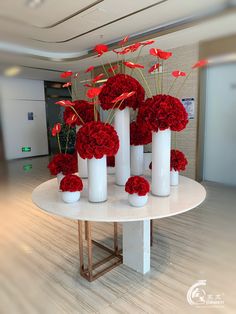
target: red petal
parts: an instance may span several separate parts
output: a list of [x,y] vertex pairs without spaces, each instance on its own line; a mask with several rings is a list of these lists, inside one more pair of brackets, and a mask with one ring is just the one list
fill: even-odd
[[193,70],[195,68],[199,68],[204,66],[208,64],[208,60],[206,59],[202,59],[204,60],[199,60],[197,63],[192,66]]
[[56,136],[59,132],[60,134],[61,128],[61,124],[60,123],[56,123],[53,128],[52,131],[52,136]]
[[62,87],[63,87],[63,88],[71,86],[73,84],[70,82],[65,83]]
[[74,123],[76,123],[74,122],[78,119],[77,118],[76,114],[74,114],[70,116],[66,121],[66,123],[70,125]]
[[172,76],[176,77],[176,78],[180,76],[186,76],[186,73],[178,70],[176,70],[172,72]]
[[73,72],[71,71],[68,71],[61,73],[60,77],[62,78],[66,78],[72,76]]
[[125,36],[120,42],[119,45],[122,46],[129,40],[129,35]]
[[118,65],[113,65],[115,66],[110,67],[108,70],[109,73],[113,73],[114,70],[115,72],[118,68]]
[[99,80],[104,77],[104,73],[102,73],[98,75],[94,78],[93,78],[92,82],[94,83],[98,81]]
[[148,40],[150,41],[142,42],[141,41],[141,45],[143,45],[144,46],[153,44],[155,41],[156,40]]
[[151,48],[149,51],[150,54],[154,56],[158,57],[158,52],[161,50],[157,48]]
[[158,63],[156,64],[155,64],[147,71],[150,73],[154,71],[159,68],[160,64]]
[[90,87],[88,88],[93,87],[91,84],[86,84],[88,83],[84,84],[85,87]]
[[86,73],[91,72],[94,68],[94,66],[91,66],[88,68],[87,69],[85,72]]
[[117,102],[128,98],[132,96],[137,92],[135,91],[131,91],[133,92],[129,92],[123,93],[119,96],[115,98],[112,102],[112,103],[116,103]]
[[126,61],[128,62],[123,62],[124,65],[128,67],[133,69],[134,68],[144,68],[144,66],[140,64],[136,64],[132,62]]
[[92,88],[88,90],[86,94],[88,98],[93,98],[99,95],[102,89],[103,88],[99,87],[97,88]]
[[104,53],[108,51],[108,46],[103,44],[99,44],[95,46],[94,51],[97,52],[98,55],[100,56]]
[[64,107],[74,106],[74,103],[69,100],[62,100],[55,103],[56,104],[57,104]]

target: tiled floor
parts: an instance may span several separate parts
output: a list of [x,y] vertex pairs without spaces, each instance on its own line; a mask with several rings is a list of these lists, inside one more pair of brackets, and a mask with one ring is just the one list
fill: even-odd
[[[175,217],[155,221],[154,242],[151,255],[151,272],[144,276],[136,273],[123,265],[118,267],[93,283],[89,283],[80,277],[79,270],[77,232],[77,226],[76,222],[46,214],[31,203],[31,193],[34,187],[49,178],[46,167],[48,158],[44,157],[30,160],[23,160],[11,162],[1,168],[0,201],[0,314],[31,314],[38,313],[43,314],[72,313],[166,313],[236,313],[235,293],[236,289],[236,253],[235,249],[236,237],[235,225],[236,217],[236,189],[209,183],[205,183],[207,190],[207,199],[200,207],[189,212]],[[187,302],[187,291],[199,280],[206,280],[206,286],[200,286],[198,292],[200,297],[205,293],[205,298],[215,300],[216,295],[224,301],[224,305],[216,307],[212,305],[195,307]],[[108,244],[111,240],[112,224],[101,223],[94,225],[94,237]],[[27,173],[25,165],[33,165]],[[95,254],[98,258],[101,253],[95,250]]]

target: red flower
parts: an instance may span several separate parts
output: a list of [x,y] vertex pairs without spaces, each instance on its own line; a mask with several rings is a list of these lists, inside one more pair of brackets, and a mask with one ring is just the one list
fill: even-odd
[[[108,110],[114,107],[112,101],[117,97],[124,93],[129,93],[135,91],[136,93],[131,97],[125,99],[119,109],[122,110],[127,107],[131,107],[134,109],[138,108],[142,104],[144,100],[145,92],[143,88],[137,80],[132,77],[128,75],[122,74],[117,74],[108,79],[100,94],[99,95],[99,99],[101,103],[101,106],[104,110]],[[117,104],[116,109],[120,104]]]
[[183,130],[186,126],[188,122],[188,115],[183,105],[180,100],[176,98],[169,95],[157,95],[150,98],[148,98],[145,102],[143,106],[139,108],[137,119],[137,123],[143,123],[152,131],[164,130],[169,128],[173,131],[179,131]]
[[61,79],[62,78],[67,78],[71,76],[72,76],[73,72],[71,71],[67,71],[60,74]]
[[94,86],[90,84],[85,83],[87,84],[84,84],[84,87],[89,87],[89,88]]
[[192,69],[199,68],[204,66],[208,64],[208,60],[204,59],[203,60],[199,60],[197,63],[192,66]]
[[139,43],[136,43],[132,45],[131,45],[128,47],[126,48],[129,49],[130,52],[134,52],[139,49],[140,46],[141,48],[141,43],[137,42]]
[[83,184],[81,178],[76,175],[67,175],[61,180],[60,185],[60,190],[63,192],[71,192],[82,191],[83,187]]
[[113,48],[113,52],[115,52],[115,53],[120,55],[124,55],[130,52],[130,50],[127,46],[126,48],[120,51],[118,51],[114,49]]
[[177,77],[175,78],[182,76],[182,77],[187,75],[185,74],[187,73],[177,70],[172,72],[172,76]]
[[55,103],[56,104],[57,104],[61,106],[66,107],[74,106],[74,102],[72,102],[69,100],[62,100]]
[[52,129],[52,136],[54,136],[54,137],[58,134],[60,133],[61,129],[61,124],[60,123],[56,123]]
[[70,82],[66,82],[68,83],[63,84],[62,88],[63,86],[63,88],[71,86],[73,84]]
[[109,73],[112,73],[118,69],[118,65],[113,65],[115,66],[110,67],[108,70]]
[[[75,110],[86,124],[88,122],[94,121],[94,105],[84,100],[75,100],[74,103],[74,109],[69,108],[71,107],[67,107],[64,112],[64,119],[65,123],[70,125],[73,126],[78,125],[78,126],[82,125],[82,122],[77,115],[75,115]],[[74,120],[73,116],[76,116],[74,117],[77,119]]]
[[107,156],[107,167],[115,167],[115,156]]
[[115,98],[112,102],[113,103],[115,103],[126,99],[132,96],[137,92],[133,91],[131,92],[123,93],[119,96]]
[[125,191],[130,194],[137,194],[140,196],[145,196],[150,190],[150,185],[148,181],[144,178],[140,176],[133,176],[128,179],[125,185]]
[[94,158],[101,159],[104,155],[109,156],[114,156],[117,152],[119,148],[119,139],[117,134],[114,128],[110,124],[106,124],[102,122],[90,122],[85,124],[81,127],[77,133],[76,148],[80,156],[84,159],[88,158],[89,159]]
[[148,40],[150,41],[142,42],[141,41],[141,45],[144,46],[153,44],[155,41],[156,40]]
[[104,73],[100,73],[100,74],[96,76],[96,77],[92,79],[92,82],[95,83],[100,80],[100,79],[104,77]]
[[101,93],[102,89],[101,87],[94,87],[96,88],[92,88],[87,91],[86,96],[91,99],[91,98],[95,98],[97,96]]
[[94,66],[90,66],[90,67],[86,69],[85,73],[86,73],[90,72],[94,70]]
[[122,46],[129,40],[129,35],[125,36],[120,42],[119,45]]
[[156,70],[160,67],[160,64],[158,63],[156,64],[155,64],[147,71],[150,73],[151,73]]
[[156,48],[151,48],[149,52],[152,55],[161,59],[162,59],[166,60],[172,56],[172,52],[166,52],[160,49]]
[[141,145],[145,145],[151,143],[152,139],[152,135],[151,132],[144,124],[138,123],[134,121],[130,125],[130,145],[136,145],[134,146]]
[[132,62],[126,61],[128,62],[123,62],[124,65],[132,69],[137,68],[144,68],[144,66],[140,64],[136,64]]
[[103,44],[99,44],[95,46],[94,51],[97,52],[97,53],[99,57],[104,53],[108,52],[108,46]]
[[64,175],[71,174],[77,172],[77,162],[76,155],[66,154],[65,154],[59,153],[61,154],[54,155],[52,159],[49,163],[48,165],[48,169],[50,170],[51,175],[56,175],[60,173],[63,173]]
[[188,162],[185,156],[181,151],[172,149],[171,152],[171,170],[179,171],[183,171],[185,170],[188,163]]

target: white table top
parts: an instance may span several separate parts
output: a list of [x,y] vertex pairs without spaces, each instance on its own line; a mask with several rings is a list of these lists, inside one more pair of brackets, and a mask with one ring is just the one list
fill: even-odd
[[89,203],[87,197],[87,180],[83,178],[84,188],[80,200],[73,204],[67,204],[62,201],[60,193],[58,190],[57,180],[55,179],[50,180],[43,183],[34,189],[32,196],[33,203],[43,210],[49,213],[72,219],[79,220],[111,222],[119,222],[136,221],[148,219],[158,219],[183,213],[196,207],[203,202],[206,196],[206,192],[203,186],[195,181],[180,175],[180,182],[179,186],[171,187],[171,193],[169,197],[159,197],[153,196],[150,192],[148,202],[144,207],[139,208],[130,206],[127,199],[127,194],[122,187],[115,185],[114,175],[108,175],[108,201],[101,203]]

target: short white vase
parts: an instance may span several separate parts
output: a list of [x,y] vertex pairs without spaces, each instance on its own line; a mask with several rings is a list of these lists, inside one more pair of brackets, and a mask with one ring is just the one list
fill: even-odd
[[132,194],[128,194],[128,200],[130,205],[136,207],[142,207],[147,203],[148,199],[148,194],[144,195],[145,196],[140,196],[136,193]]
[[130,113],[129,108],[126,108],[122,110],[116,109],[114,125],[114,127],[118,135],[119,139],[119,149],[115,157],[115,181],[117,185],[124,186],[130,176]]
[[152,194],[158,196],[168,196],[170,193],[170,160],[171,138],[171,133],[170,128],[162,131],[158,130],[158,132],[152,132]]
[[130,160],[131,164],[131,175],[135,175],[140,176],[138,175],[143,175],[144,165],[144,149],[143,145],[139,145],[137,146],[131,145],[131,152],[130,150],[131,156]]
[[[77,152],[78,168],[78,172],[80,177],[83,178],[87,178],[88,176],[88,164],[87,159],[85,159],[81,158],[79,154]],[[82,126],[76,126],[76,131],[78,132],[81,127]]]
[[65,191],[63,192],[62,193],[62,200],[66,203],[72,203],[77,202],[80,198],[80,192],[78,191],[73,192]]
[[177,186],[179,183],[179,171],[171,170],[170,173],[170,182],[171,186]]
[[88,198],[90,202],[103,202],[107,200],[107,169],[106,156],[105,156],[100,159],[92,158],[93,159],[88,159]]
[[59,188],[60,190],[60,185],[61,181],[65,176],[65,174],[64,176],[62,172],[61,172],[57,174],[57,180]]

